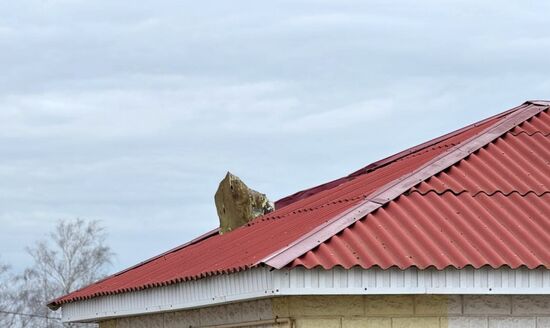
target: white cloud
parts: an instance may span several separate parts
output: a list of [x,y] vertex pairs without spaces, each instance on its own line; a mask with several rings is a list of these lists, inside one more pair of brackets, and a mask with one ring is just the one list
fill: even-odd
[[343,129],[352,128],[366,128],[369,124],[373,124],[378,120],[390,117],[396,108],[394,102],[390,99],[375,99],[363,101],[338,108],[330,109],[325,111],[320,110],[298,118],[290,120],[283,125],[283,131],[289,131],[293,132],[300,131],[310,133],[320,132],[333,133]]
[[187,240],[217,223],[211,195],[227,169],[241,175],[248,184],[276,198],[354,171],[367,163],[532,98],[548,98],[549,77],[545,69],[548,43],[547,3],[456,1],[449,2],[326,1],[278,2],[195,2],[59,1],[26,0],[0,2],[0,25],[0,150],[3,156],[0,166],[0,225],[0,254],[19,268],[28,260],[20,254],[24,246],[39,236],[58,218],[82,217],[104,219],[119,257],[118,269]]

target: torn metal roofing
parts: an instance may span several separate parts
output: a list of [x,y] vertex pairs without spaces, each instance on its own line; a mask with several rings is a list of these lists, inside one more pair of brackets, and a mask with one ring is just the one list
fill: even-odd
[[424,268],[432,266],[437,268],[473,266],[550,267],[550,254],[544,246],[550,244],[550,188],[550,117],[547,102],[527,102],[521,106],[370,165],[346,177],[290,196],[278,202],[276,211],[256,219],[245,226],[223,235],[212,233],[50,303],[53,308],[68,302],[161,286],[216,274],[236,272],[260,265],[267,265],[272,267],[297,266],[330,268],[337,265],[345,267],[360,266],[366,268],[374,266],[407,268],[413,266]]

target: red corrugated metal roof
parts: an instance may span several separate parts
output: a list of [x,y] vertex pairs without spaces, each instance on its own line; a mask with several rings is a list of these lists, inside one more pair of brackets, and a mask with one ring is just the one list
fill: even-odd
[[304,266],[308,268],[319,266],[328,269],[338,265],[347,268],[355,266],[366,268],[377,266],[385,269],[394,266],[404,269],[411,267],[425,268],[433,266],[440,270],[450,266],[460,268],[470,265],[477,268],[488,265],[494,268],[505,266],[516,268],[522,266],[533,268],[540,266],[547,266],[550,262],[550,222],[548,216],[550,212],[550,192],[538,197],[534,192],[524,195],[513,193],[508,195],[497,193],[490,196],[484,193],[473,196],[467,192],[456,194],[450,191],[440,194],[433,192],[422,194],[416,192],[403,196],[355,223],[316,248],[292,262],[291,266]]
[[[548,242],[550,235],[531,229],[549,225],[548,167],[549,163],[548,112],[541,113],[549,104],[529,102],[509,111],[408,150],[368,166],[344,178],[289,196],[278,203],[279,209],[223,236],[212,233],[50,303],[52,308],[72,301],[166,285],[216,274],[233,272],[264,264],[278,268],[286,265],[321,266],[326,267],[359,265],[365,267],[376,265],[383,267],[434,266],[441,268],[451,265],[458,267],[469,265],[550,266],[550,258],[542,246],[521,240],[528,234],[542,238],[540,242]],[[507,245],[502,249],[488,247],[487,238],[500,238],[505,241],[491,245]],[[499,218],[503,209],[523,214]],[[505,228],[493,228],[497,219],[506,221]],[[465,156],[487,143],[491,144],[469,156]],[[521,179],[505,178],[509,174],[521,175]],[[495,163],[505,168],[490,172]],[[531,211],[537,203],[544,211]],[[501,234],[515,226],[515,233]],[[422,182],[447,167],[445,172]],[[479,224],[485,229],[471,229]],[[476,179],[480,173],[485,179]]]
[[501,266],[534,268],[541,266],[550,268],[550,176],[550,115],[546,109],[448,168],[420,183],[393,201],[371,213],[292,262],[290,266],[321,267],[328,269],[338,265],[345,267],[359,266],[366,268],[377,266],[384,268],[395,266],[403,269],[413,266],[420,268],[433,266],[440,269],[450,266],[461,268],[468,265],[478,268],[485,265],[496,268]]

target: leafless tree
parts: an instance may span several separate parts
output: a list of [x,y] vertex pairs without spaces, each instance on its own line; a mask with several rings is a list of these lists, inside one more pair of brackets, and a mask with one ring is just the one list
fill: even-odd
[[59,319],[60,315],[58,312],[53,312],[46,308],[46,304],[57,297],[71,292],[102,278],[105,274],[105,269],[111,262],[113,254],[106,244],[106,234],[105,230],[98,221],[86,221],[79,219],[71,221],[59,221],[53,232],[49,234],[47,239],[38,241],[31,247],[27,248],[35,263],[17,278],[17,297],[19,306],[18,311],[33,316],[20,316],[18,327],[43,327],[52,328],[63,327]]
[[13,298],[11,286],[12,281],[13,277],[11,277],[9,270],[9,266],[4,264],[0,263],[0,327],[10,327],[14,325],[15,317],[13,313]]

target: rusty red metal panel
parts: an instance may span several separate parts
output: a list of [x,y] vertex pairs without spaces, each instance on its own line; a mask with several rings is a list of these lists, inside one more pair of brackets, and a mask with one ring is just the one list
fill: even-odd
[[[367,211],[367,216],[293,261],[290,266],[323,267],[341,266],[426,267],[501,265],[533,267],[539,265],[550,266],[550,258],[544,245],[549,243],[549,190],[549,114],[545,111],[518,125],[509,132],[440,173],[430,178],[375,212]],[[443,156],[473,137],[500,123],[506,116],[526,107],[542,105],[527,103],[520,107],[406,151],[386,161],[367,167],[323,188],[311,190],[306,197],[296,199],[274,212],[259,218],[245,226],[223,235],[212,233],[50,303],[54,307],[67,302],[100,296],[144,289],[212,275],[240,271],[262,263],[263,259],[294,244],[304,236],[318,229],[364,202],[366,197],[387,184],[396,184],[437,157]],[[528,236],[535,236],[538,241],[523,241]]]

